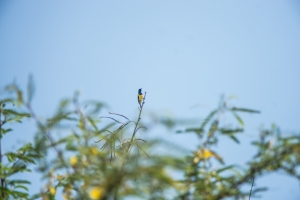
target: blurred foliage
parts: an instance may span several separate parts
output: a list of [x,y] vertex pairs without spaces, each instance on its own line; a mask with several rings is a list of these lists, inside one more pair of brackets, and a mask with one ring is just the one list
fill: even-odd
[[[121,114],[108,112],[108,116],[101,116],[102,109],[106,108],[106,104],[96,101],[80,102],[78,92],[72,98],[62,100],[53,115],[44,121],[35,112],[31,104],[34,92],[34,84],[31,76],[27,88],[27,102],[23,97],[23,93],[14,83],[4,88],[12,93],[13,98],[4,98],[0,100],[1,128],[1,142],[12,129],[5,126],[9,123],[20,122],[25,117],[31,117],[35,122],[38,128],[32,143],[28,143],[14,152],[1,153],[0,171],[1,185],[0,195],[2,199],[42,199],[46,200],[57,199],[126,199],[200,199],[219,199],[230,198],[237,199],[250,198],[250,189],[252,197],[267,189],[255,187],[255,179],[263,175],[281,170],[295,178],[299,179],[300,147],[300,139],[299,135],[283,136],[278,128],[274,125],[269,129],[261,130],[258,139],[251,142],[256,150],[254,157],[250,158],[246,165],[242,167],[226,163],[216,147],[221,136],[227,137],[239,145],[239,134],[243,134],[245,125],[239,114],[243,113],[256,114],[260,111],[229,106],[229,100],[222,99],[218,107],[214,110],[196,127],[177,131],[179,134],[193,133],[199,138],[198,143],[193,152],[187,153],[184,157],[166,153],[152,153],[166,143],[154,140],[139,138],[139,132],[147,128],[141,122],[146,96],[145,92],[143,103],[138,107],[137,120],[133,121]],[[31,180],[16,180],[11,178],[15,173],[30,172],[28,168],[29,164],[35,165],[38,171],[42,176],[44,184],[38,194],[31,195],[26,186]],[[231,114],[237,125],[233,127],[223,122],[223,116],[227,113]],[[172,128],[176,127],[176,120],[165,119],[160,122],[167,127]],[[26,108],[27,112],[21,112],[21,108]],[[18,109],[12,109],[16,104]],[[5,163],[2,157],[7,157]]]
[[22,93],[15,85],[8,86],[5,90],[13,91],[17,93],[17,98],[9,98],[0,99],[0,164],[0,199],[28,199],[29,197],[27,185],[31,183],[27,180],[23,180],[14,178],[20,173],[30,172],[29,165],[31,164],[35,164],[35,160],[39,158],[40,156],[35,150],[32,144],[28,143],[22,146],[14,152],[2,152],[2,144],[6,134],[7,134],[13,130],[9,127],[15,122],[21,123],[23,118],[30,117],[30,113],[22,112],[23,98]]

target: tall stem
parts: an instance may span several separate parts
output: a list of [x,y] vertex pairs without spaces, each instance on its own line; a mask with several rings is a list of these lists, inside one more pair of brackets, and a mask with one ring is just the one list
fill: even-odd
[[131,138],[130,142],[126,151],[128,152],[132,144],[132,142],[134,138],[137,131],[138,125],[141,118],[140,118],[142,110],[142,106],[141,106],[139,114],[138,119],[135,126],[134,131]]
[[[2,104],[0,104],[0,166],[1,174],[3,174],[2,171],[2,148],[1,144],[2,138],[2,124],[3,124],[1,120],[2,112]],[[1,195],[3,199],[5,196],[4,188],[5,186],[5,178],[3,177],[1,177],[1,189],[2,187],[1,191],[2,189]]]
[[138,119],[135,125],[134,131],[131,138],[130,142],[126,151],[129,152],[129,150],[132,144],[132,142],[134,138],[138,128],[139,123],[141,119],[141,115],[144,103],[145,103],[146,93],[145,91],[145,93],[142,104],[140,106]]
[[253,174],[253,179],[251,188],[250,192],[249,199],[250,200],[252,192],[252,190],[254,182],[254,176]]
[[[143,102],[140,104],[139,113],[138,119],[135,125],[134,131],[132,135],[131,139],[128,145],[128,148],[126,150],[127,153],[129,153],[129,151],[135,136],[138,129],[138,126],[141,119],[141,115],[142,111],[145,101],[146,95],[146,91],[143,99]],[[114,198],[114,200],[117,200],[118,198],[117,193],[118,195],[118,192],[119,186],[117,186]],[[124,163],[122,164],[121,171],[121,175],[123,171],[126,164],[126,161],[124,161]]]

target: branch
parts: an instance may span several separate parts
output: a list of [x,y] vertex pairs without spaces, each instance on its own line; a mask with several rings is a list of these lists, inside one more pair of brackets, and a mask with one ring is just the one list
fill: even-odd
[[253,186],[254,182],[254,175],[253,178],[251,189],[250,191],[249,200],[250,200]]
[[135,125],[134,131],[131,138],[129,145],[127,149],[127,151],[128,153],[131,146],[131,144],[133,140],[138,129],[138,126],[141,119],[141,115],[142,111],[145,101],[146,95],[146,91],[145,93],[142,104],[141,103],[141,108],[138,110],[140,110],[137,122],[136,123],[136,127]]

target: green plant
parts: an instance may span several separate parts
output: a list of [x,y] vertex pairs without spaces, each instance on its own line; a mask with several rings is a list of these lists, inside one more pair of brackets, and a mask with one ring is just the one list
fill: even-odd
[[0,165],[0,195],[1,199],[28,199],[29,195],[27,185],[30,184],[30,181],[17,179],[16,178],[19,173],[30,172],[29,164],[35,164],[35,159],[39,158],[39,154],[35,151],[31,143],[28,143],[22,146],[18,149],[19,150],[2,153],[2,148],[1,144],[5,135],[12,131],[11,127],[15,121],[16,122],[21,123],[23,118],[30,117],[30,113],[22,112],[21,109],[24,103],[23,96],[21,92],[16,85],[11,85],[5,88],[8,91],[15,91],[17,95],[17,98],[11,97],[5,98],[0,100]]
[[[256,155],[248,161],[246,167],[240,167],[234,164],[226,164],[221,155],[214,150],[219,141],[220,135],[228,137],[238,144],[239,142],[237,135],[244,132],[244,123],[237,113],[259,113],[259,111],[249,109],[233,107],[228,106],[228,101],[221,100],[220,106],[211,112],[201,124],[199,128],[189,128],[184,131],[177,131],[180,133],[186,133],[190,132],[194,133],[199,137],[199,141],[202,141],[192,155],[186,156],[187,164],[185,172],[185,178],[180,182],[185,186],[185,190],[178,197],[178,199],[197,199],[201,200],[214,199],[222,199],[231,197],[237,199],[244,199],[259,193],[268,189],[265,187],[256,188],[254,184],[254,179],[271,172],[275,172],[282,170],[288,174],[300,180],[300,174],[297,170],[300,166],[300,158],[299,154],[300,146],[300,137],[295,135],[282,137],[281,133],[277,127],[273,124],[271,129],[261,130],[260,138],[252,142],[257,151]],[[232,113],[240,126],[233,128],[227,124],[221,123],[222,116],[229,112]],[[249,189],[246,189],[242,186],[248,186]],[[213,160],[219,161],[219,165],[215,162]]]
[[[145,99],[139,108],[138,118],[136,122],[130,120],[123,115],[114,113],[109,113],[115,117],[100,117],[100,111],[105,108],[105,104],[97,101],[80,102],[78,96],[77,92],[72,99],[65,99],[59,105],[57,110],[53,116],[43,122],[38,119],[31,105],[27,105],[32,116],[36,120],[38,127],[38,131],[35,138],[35,149],[44,156],[38,162],[39,169],[47,183],[44,191],[33,197],[41,197],[50,199],[54,199],[57,190],[62,190],[65,199],[103,199],[120,198],[132,196],[143,198],[162,199],[169,189],[176,188],[176,182],[166,170],[167,168],[180,169],[182,166],[182,161],[175,157],[160,155],[151,155],[151,149],[157,145],[155,141],[146,141],[136,137],[137,132],[145,127],[139,125]],[[107,124],[105,118],[109,118],[113,121]],[[69,128],[61,130],[63,124]],[[127,120],[124,123],[116,117]],[[129,128],[133,128],[132,133]]]
[[[137,121],[133,121],[124,115],[109,112],[109,116],[101,117],[103,112],[108,107],[104,103],[97,101],[80,101],[78,92],[71,98],[62,100],[53,116],[44,120],[36,114],[31,103],[34,89],[31,78],[28,85],[28,100],[24,101],[22,92],[14,83],[5,88],[16,93],[16,98],[7,98],[0,100],[0,114],[1,142],[4,135],[12,130],[8,125],[14,122],[20,122],[25,117],[30,117],[36,122],[37,128],[33,144],[29,143],[14,152],[8,152],[1,154],[0,165],[1,185],[0,194],[3,199],[32,199],[41,198],[45,200],[50,200],[62,196],[66,199],[124,199],[134,197],[138,199],[209,199],[214,200],[227,198],[240,199],[255,197],[258,193],[267,190],[263,187],[256,187],[255,181],[259,177],[272,172],[283,171],[300,180],[299,168],[300,162],[300,137],[296,135],[285,135],[274,125],[269,129],[260,129],[260,135],[252,144],[257,153],[242,167],[233,163],[227,164],[217,147],[221,137],[227,137],[239,146],[239,135],[244,132],[244,123],[239,113],[260,113],[255,110],[229,106],[229,100],[221,100],[220,105],[214,110],[195,128],[187,128],[177,133],[194,133],[198,138],[198,145],[193,152],[187,152],[184,157],[170,153],[153,153],[153,150],[166,146],[169,141],[146,139],[140,138],[138,131],[147,129],[141,122],[141,118],[146,96],[139,108]],[[28,180],[15,180],[12,176],[18,173],[29,171],[28,164],[34,164],[38,167],[37,172],[43,175],[44,185],[39,193],[31,196],[27,189]],[[176,127],[178,121],[170,119],[156,120],[168,128]],[[235,126],[224,121],[224,116],[229,114],[234,118]],[[19,111],[21,107],[27,109],[28,113]],[[175,178],[174,174],[181,175],[181,178]],[[15,105],[19,105],[17,110],[12,109]],[[7,162],[4,162],[3,157],[7,158]]]

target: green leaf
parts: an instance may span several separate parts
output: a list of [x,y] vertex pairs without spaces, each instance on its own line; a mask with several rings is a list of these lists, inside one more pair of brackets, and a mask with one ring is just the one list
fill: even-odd
[[4,135],[9,132],[13,130],[9,128],[10,129],[3,129],[2,127],[1,132],[1,134]]
[[13,115],[18,116],[23,118],[24,117],[30,117],[30,114],[28,113],[23,113],[17,112],[13,110],[9,109],[3,109],[2,111],[3,115]]
[[201,130],[205,130],[204,129],[206,125],[214,116],[218,111],[218,109],[214,110],[205,118],[205,119],[202,123],[199,129]]
[[26,193],[15,190],[13,190],[12,192],[11,190],[11,195],[16,199],[24,198],[27,199],[28,198],[28,194]]
[[222,158],[220,157],[216,157],[216,158],[219,162],[219,163],[224,165],[225,164]]
[[[186,132],[196,132],[199,136],[202,132],[203,134],[203,129],[195,128],[189,128],[184,131]],[[182,131],[180,132],[181,131],[177,131],[177,133],[182,133]]]
[[26,186],[22,185],[18,185],[13,187],[16,188],[14,189],[20,188],[25,190],[28,191],[28,188]]
[[63,120],[67,120],[71,119],[69,117],[69,115],[73,114],[70,112],[66,112],[68,113],[59,113],[54,116],[54,117],[47,120],[47,128],[49,129],[53,127],[53,126],[57,124]]
[[97,133],[99,131],[96,125],[95,120],[94,121],[91,117],[87,117],[87,119],[95,130]]
[[216,173],[220,173],[229,169],[231,169],[236,166],[232,165],[229,165],[231,166],[227,166],[223,168],[217,170]]
[[257,188],[252,191],[253,195],[254,194],[258,192],[261,192],[269,190],[265,187],[260,187],[262,188]]
[[[217,109],[213,111],[203,120],[203,121],[200,127],[201,128],[189,128],[184,131],[176,131],[176,133],[190,132],[194,132],[198,134],[200,136],[202,136],[203,132],[204,134],[204,129],[205,127],[215,115],[218,111]],[[214,121],[213,125],[215,123]]]
[[6,155],[9,162],[13,162],[17,157],[17,154],[13,152],[8,152],[4,154]]
[[58,110],[58,113],[62,112],[70,103],[70,100],[68,99],[63,99],[60,103]]
[[6,98],[8,99],[4,99],[0,101],[0,105],[3,105],[4,108],[5,104],[5,103],[10,102],[13,106],[15,104],[14,100],[10,98]]
[[28,143],[22,147],[17,150],[19,151],[24,151],[33,150],[32,144],[30,143]]
[[228,136],[238,144],[240,143],[238,139],[233,135]]
[[16,92],[17,96],[17,102],[19,106],[23,103],[23,94],[19,88],[18,88],[16,84],[11,84],[5,87],[6,92],[7,91],[12,91]]
[[20,180],[16,179],[18,180],[12,180],[7,183],[11,185],[20,184],[30,184],[30,181],[22,180],[18,179]]
[[252,113],[260,113],[260,111],[251,109],[241,108],[234,107],[229,110],[234,111],[243,112]]
[[229,129],[223,128],[218,130],[223,134],[227,134],[232,135],[230,134],[240,133],[244,131],[244,129],[239,128],[233,129]]
[[73,139],[70,139],[66,140],[66,149],[70,151],[77,151],[78,150],[78,146],[77,148],[76,146],[73,141],[75,141]]
[[233,114],[242,127],[244,127],[244,123],[240,117],[234,112],[232,111]]
[[212,124],[208,133],[208,136],[209,138],[213,136],[213,134],[217,131],[218,127],[218,120],[215,120]]
[[30,163],[35,164],[34,159],[24,156],[23,155],[20,159],[24,160],[23,161],[23,162],[28,163]]

